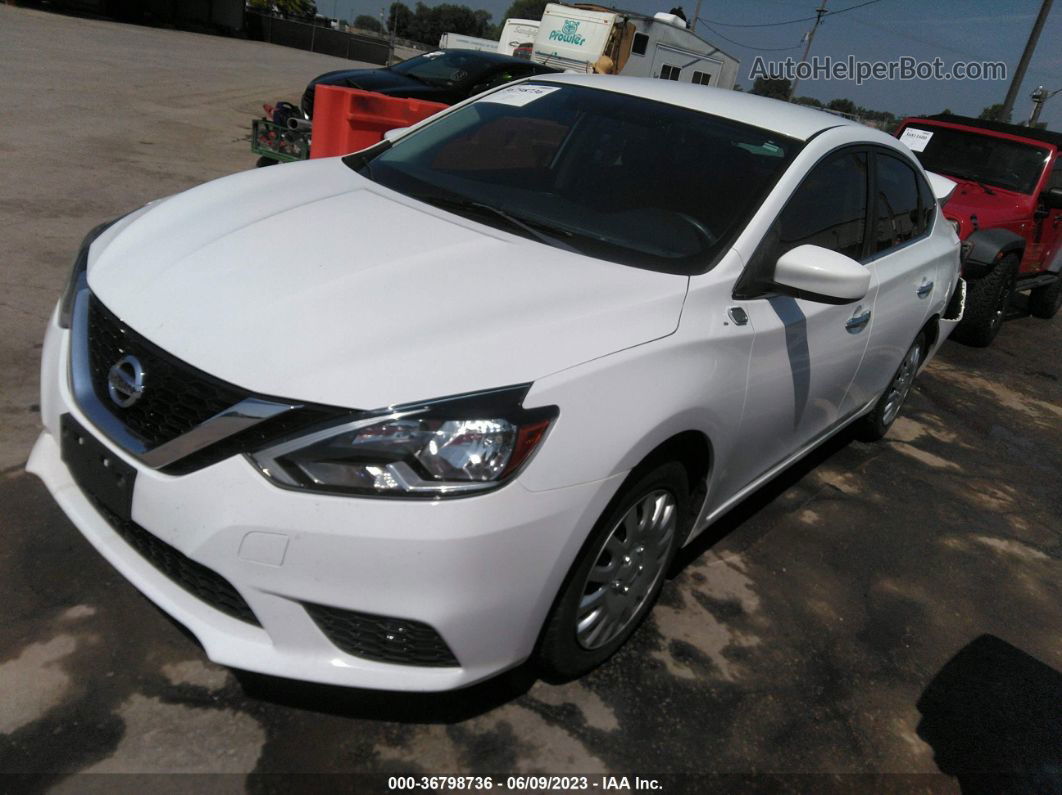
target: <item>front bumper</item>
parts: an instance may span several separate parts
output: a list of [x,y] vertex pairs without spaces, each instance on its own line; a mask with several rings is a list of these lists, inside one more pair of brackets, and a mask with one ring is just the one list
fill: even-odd
[[[272,486],[240,455],[177,478],[143,466],[97,433],[73,400],[67,377],[70,337],[52,317],[45,342],[42,366],[42,415],[45,428],[33,449],[27,469],[40,477],[66,514],[97,550],[143,593],[192,632],[214,662],[258,672],[330,684],[399,690],[434,691],[470,685],[520,663],[531,654],[543,621],[577,550],[623,479],[622,473],[601,481],[542,492],[530,492],[517,481],[497,491],[471,498],[434,502],[351,498],[297,493]],[[261,628],[221,613],[170,579],[126,542],[81,491],[61,457],[58,422],[68,412],[118,458],[137,469],[131,519],[187,558],[211,569],[232,584],[254,612]],[[306,603],[422,622],[435,629],[459,662],[454,667],[422,667],[372,661],[343,652],[333,644],[305,610]]]

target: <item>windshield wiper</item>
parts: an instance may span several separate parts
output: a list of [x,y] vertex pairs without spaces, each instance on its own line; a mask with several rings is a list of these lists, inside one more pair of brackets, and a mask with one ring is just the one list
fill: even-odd
[[577,248],[557,237],[557,234],[572,238],[573,233],[536,220],[514,215],[509,212],[487,204],[469,199],[453,199],[431,195],[414,195],[414,198],[444,209],[452,210],[460,214],[470,211],[484,215],[490,215],[504,221],[511,227],[540,242],[575,253],[581,253]]

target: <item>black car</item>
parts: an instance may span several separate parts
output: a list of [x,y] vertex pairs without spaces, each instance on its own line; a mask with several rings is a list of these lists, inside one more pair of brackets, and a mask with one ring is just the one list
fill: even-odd
[[310,82],[302,98],[301,109],[312,119],[315,86],[319,84],[335,85],[365,90],[402,98],[420,99],[448,104],[453,104],[486,90],[520,78],[559,71],[524,59],[482,51],[447,49],[423,54],[389,67],[332,71],[321,75]]

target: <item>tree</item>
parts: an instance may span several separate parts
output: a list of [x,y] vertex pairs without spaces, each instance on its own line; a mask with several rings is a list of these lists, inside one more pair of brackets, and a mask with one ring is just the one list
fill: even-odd
[[540,20],[543,14],[548,0],[515,0],[504,15],[503,20],[512,18],[519,19]]
[[316,3],[312,0],[250,0],[250,7],[270,12],[275,8],[282,16],[313,20],[317,13]]
[[383,24],[376,18],[369,15],[358,15],[354,21],[354,27],[379,33],[384,33]]
[[1004,122],[1010,122],[1011,118],[1010,113],[1003,114],[1004,107],[1002,103],[997,103],[986,107],[982,110],[978,118],[984,120]]
[[444,3],[431,7],[422,2],[418,2],[409,24],[406,36],[410,39],[435,46],[444,33],[455,33],[472,36],[481,37],[489,26],[490,14],[485,11],[475,11],[467,6]]
[[791,89],[791,80],[779,77],[757,77],[752,88],[750,93],[763,96],[784,100],[788,99]]
[[405,38],[410,38],[410,28],[413,18],[413,14],[409,7],[400,1],[392,4],[389,11],[388,24],[388,31],[394,31],[396,35]]
[[822,108],[824,105],[821,101],[815,98],[807,96],[802,96],[795,99],[795,104],[802,105],[818,108]]
[[828,109],[852,115],[857,115],[858,108],[852,100],[845,98],[836,98],[828,102],[826,106]]

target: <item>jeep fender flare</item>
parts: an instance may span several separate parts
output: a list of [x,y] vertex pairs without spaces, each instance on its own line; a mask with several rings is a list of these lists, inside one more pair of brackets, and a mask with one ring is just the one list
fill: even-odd
[[1020,259],[1024,252],[1026,241],[1019,235],[1003,228],[992,228],[975,231],[965,240],[963,246],[966,251],[962,269],[964,279],[979,279],[989,274],[998,262],[1008,255],[1017,254]]

